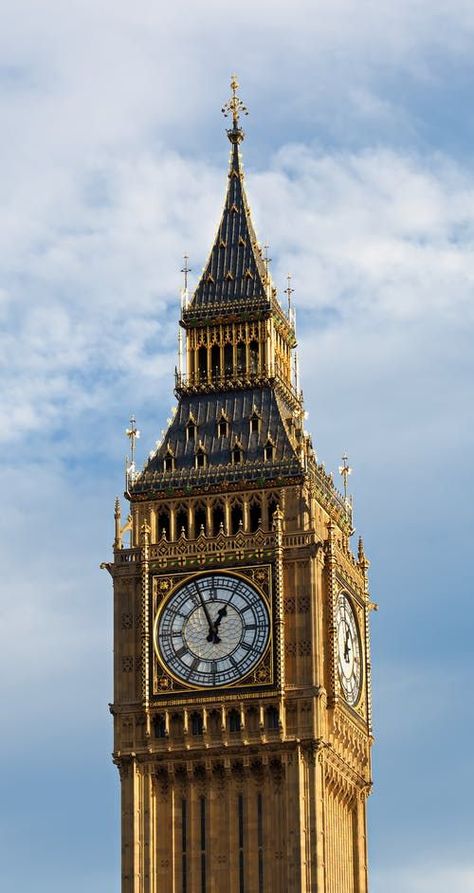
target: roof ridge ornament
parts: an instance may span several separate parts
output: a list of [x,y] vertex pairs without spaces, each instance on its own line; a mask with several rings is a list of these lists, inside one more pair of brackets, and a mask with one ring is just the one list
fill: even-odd
[[226,102],[222,108],[222,112],[226,118],[232,113],[233,125],[232,129],[227,129],[227,134],[231,143],[238,144],[244,139],[245,135],[243,130],[239,125],[239,120],[240,114],[248,115],[248,111],[241,99],[237,94],[239,87],[239,83],[235,74],[232,74],[230,83],[232,94],[231,98]]

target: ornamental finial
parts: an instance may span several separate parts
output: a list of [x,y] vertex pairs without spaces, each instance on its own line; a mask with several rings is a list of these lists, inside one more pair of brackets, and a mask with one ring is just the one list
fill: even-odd
[[248,115],[248,110],[240,98],[237,94],[239,87],[239,83],[235,74],[232,74],[230,83],[232,94],[231,98],[226,102],[222,108],[222,112],[226,118],[232,113],[233,124],[233,128],[226,131],[231,142],[241,142],[244,138],[244,132],[239,126],[239,120],[240,114]]

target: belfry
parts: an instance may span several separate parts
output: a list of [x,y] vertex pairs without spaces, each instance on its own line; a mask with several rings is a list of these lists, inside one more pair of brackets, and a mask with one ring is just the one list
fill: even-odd
[[[270,274],[268,260],[256,237],[246,196],[240,150],[244,135],[239,119],[245,111],[233,77],[231,98],[222,111],[231,116],[228,184],[220,223],[204,271],[192,296],[183,291],[179,364],[176,375],[177,408],[159,445],[138,473],[133,460],[127,471],[128,514],[122,524],[120,501],[116,501],[114,558],[107,566],[114,581],[114,757],[121,781],[122,893],[367,893],[366,801],[371,787],[371,717],[368,566],[361,539],[356,556],[351,550],[352,506],[345,490],[341,495],[317,458],[305,429],[303,401],[298,379],[297,342],[288,282],[288,308],[282,308]],[[133,446],[137,432],[134,423],[128,432]]]

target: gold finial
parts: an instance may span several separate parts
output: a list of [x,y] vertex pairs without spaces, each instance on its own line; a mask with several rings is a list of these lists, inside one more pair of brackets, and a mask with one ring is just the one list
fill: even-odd
[[184,256],[184,266],[181,270],[181,271],[184,275],[184,290],[187,291],[188,287],[188,275],[192,270],[188,266],[189,257],[186,253]]
[[294,290],[291,286],[291,282],[292,278],[291,274],[287,274],[287,287],[285,290],[285,294],[287,295],[288,305],[288,320],[291,316],[291,296]]
[[140,436],[140,431],[136,427],[136,418],[132,415],[130,419],[130,423],[131,427],[125,431],[126,435],[129,439],[131,446],[131,464],[133,467],[134,472],[135,456],[135,451],[136,441]]
[[339,474],[343,477],[344,485],[344,497],[347,501],[347,480],[348,476],[352,473],[352,468],[349,467],[348,462],[348,457],[345,453],[342,458],[343,465],[339,467]]
[[237,141],[243,140],[244,136],[243,132],[239,126],[239,120],[240,114],[248,115],[248,110],[240,98],[237,94],[239,86],[237,77],[234,73],[231,77],[230,85],[232,90],[232,97],[226,102],[222,108],[222,112],[226,118],[232,113],[233,125],[233,129],[227,131],[229,138],[233,142],[237,137]]

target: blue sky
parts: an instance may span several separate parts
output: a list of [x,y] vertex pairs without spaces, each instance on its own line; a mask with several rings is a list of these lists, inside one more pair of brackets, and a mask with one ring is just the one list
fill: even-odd
[[114,496],[121,493],[126,425],[133,410],[141,428],[139,458],[142,462],[170,416],[182,255],[190,254],[193,284],[205,261],[224,197],[228,148],[220,112],[234,68],[250,111],[244,148],[248,192],[259,237],[270,244],[273,276],[281,294],[291,271],[299,322],[302,379],[313,439],[320,459],[335,473],[345,449],[351,457],[356,523],[370,557],[372,596],[381,608],[373,619],[375,720],[374,791],[369,804],[371,893],[474,892],[472,841],[472,528],[474,193],[473,145],[474,7],[468,0],[261,2],[242,1],[232,9],[216,0],[167,4],[96,0],[21,0],[3,7],[0,39],[1,193],[0,238],[0,322],[3,576],[0,635],[3,718],[0,790],[0,886],[16,893],[84,893],[119,890],[118,779],[111,763],[111,584],[98,565],[111,556]]

